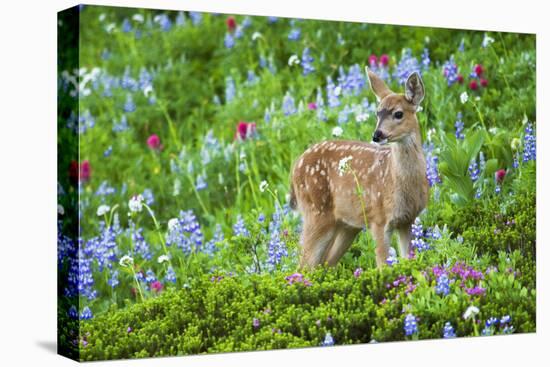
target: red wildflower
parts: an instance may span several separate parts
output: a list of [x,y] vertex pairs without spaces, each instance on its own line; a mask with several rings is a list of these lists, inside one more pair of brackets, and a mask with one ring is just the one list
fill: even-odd
[[147,140],[147,145],[148,145],[150,149],[156,150],[160,150],[161,148],[161,144],[159,136],[155,134],[152,134]]
[[82,182],[86,182],[90,180],[91,172],[91,168],[90,164],[88,160],[85,160],[81,163],[80,168],[80,179]]
[[226,24],[229,32],[234,32],[235,29],[237,24],[235,19],[233,16],[229,16],[226,20]]
[[480,81],[480,85],[483,87],[487,87],[488,83],[488,80],[483,78],[481,78]]
[[160,281],[156,280],[157,281],[153,281],[150,286],[152,290],[158,293],[162,291],[163,287],[162,283]]
[[472,80],[469,84],[469,88],[472,90],[477,90],[478,88],[478,84],[476,80]]
[[463,75],[459,74],[457,77],[457,80],[459,84],[462,84],[464,82],[464,78]]
[[474,70],[475,74],[479,77],[482,74],[484,70],[482,66],[483,65],[477,64],[474,66]]
[[308,103],[308,109],[311,110],[316,110],[317,108],[317,106],[315,102],[312,102]]
[[79,176],[79,166],[77,161],[73,160],[70,162],[69,169],[69,177],[72,183],[76,184],[77,182],[78,184]]
[[498,184],[502,183],[506,175],[506,170],[502,169],[500,169],[495,172],[495,180]]
[[245,140],[249,138],[254,137],[256,134],[256,123],[252,122],[248,122],[240,121],[237,125],[235,136],[235,140]]
[[377,55],[373,54],[369,56],[368,61],[370,66],[376,66],[376,65],[378,61]]
[[387,66],[389,63],[389,56],[386,54],[384,54],[380,56],[380,62],[383,66]]

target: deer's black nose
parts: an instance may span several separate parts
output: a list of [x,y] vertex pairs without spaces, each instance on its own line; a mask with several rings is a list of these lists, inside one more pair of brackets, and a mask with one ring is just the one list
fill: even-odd
[[376,130],[373,135],[372,139],[374,142],[378,142],[382,140],[383,139],[383,135],[382,131],[378,130]]

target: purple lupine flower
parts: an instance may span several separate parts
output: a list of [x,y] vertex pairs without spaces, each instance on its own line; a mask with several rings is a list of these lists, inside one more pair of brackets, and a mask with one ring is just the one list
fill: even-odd
[[426,156],[426,177],[428,181],[430,188],[437,184],[441,183],[441,179],[439,175],[438,168],[438,161],[439,161],[437,156],[434,152],[434,148],[433,144],[423,146]]
[[166,241],[167,246],[175,245],[182,250],[186,255],[198,251],[202,251],[202,246],[204,241],[204,237],[197,219],[192,210],[180,211],[180,216],[169,221],[169,230]]
[[455,127],[455,135],[457,139],[463,140],[465,137],[464,133],[463,132],[464,128],[464,124],[462,120],[462,114],[463,113],[459,112],[457,114],[457,119],[454,125]]
[[414,315],[410,313],[405,317],[404,324],[404,328],[405,334],[406,336],[410,336],[418,333],[418,330],[417,321]]
[[233,227],[233,232],[234,236],[238,236],[249,237],[250,233],[246,227],[243,217],[239,214],[237,217],[237,220]]
[[443,329],[443,338],[447,339],[448,338],[455,338],[456,336],[454,329],[450,322],[446,322]]
[[323,341],[321,344],[321,346],[333,346],[334,344],[334,340],[330,332],[327,332]]
[[228,49],[229,49],[233,48],[235,44],[235,40],[233,35],[230,33],[226,33],[224,37],[224,46]]
[[457,65],[454,60],[454,56],[450,55],[452,56],[443,64],[443,74],[447,81],[448,86],[450,86],[458,81],[459,75],[458,69]]
[[362,268],[358,267],[360,268],[355,269],[355,270],[353,274],[355,278],[359,278],[361,275],[363,271]]
[[327,96],[328,104],[329,108],[334,108],[339,106],[340,104],[339,97],[341,93],[341,88],[336,86],[333,82],[331,77],[327,77],[327,84],[326,88],[327,92]]
[[475,157],[471,162],[468,168],[468,172],[471,179],[474,182],[478,180],[480,175],[480,171],[476,160]]
[[236,90],[235,83],[232,77],[228,76],[225,81],[226,86],[225,89],[225,104],[229,103],[235,99],[236,94]]
[[287,92],[284,97],[283,100],[282,105],[282,109],[285,116],[294,115],[297,111],[294,99],[290,93],[291,92]]
[[423,71],[427,71],[431,62],[429,55],[429,50],[426,48],[424,48],[421,60],[422,69]]
[[437,283],[435,289],[436,294],[441,294],[445,296],[449,294],[450,290],[450,284],[448,276],[445,274],[441,274],[437,279]]
[[165,282],[177,283],[176,282],[176,274],[171,265],[167,270],[164,278]]
[[303,74],[304,76],[309,74],[315,71],[315,69],[312,63],[314,60],[312,56],[310,54],[310,50],[307,46],[303,51],[301,60],[301,64],[303,69]]
[[396,66],[392,77],[398,80],[399,84],[404,85],[410,75],[415,72],[421,73],[421,68],[419,62],[414,56],[413,58],[411,49],[404,49],[402,55],[400,62]]
[[298,28],[292,28],[288,35],[288,39],[292,41],[297,41],[300,37],[301,33],[301,30]]
[[536,160],[536,139],[535,134],[532,123],[528,123],[525,128],[525,133],[523,143],[523,162],[527,162],[532,160]]
[[254,329],[258,329],[260,326],[260,320],[257,318],[253,318],[252,323],[252,327],[253,325]]

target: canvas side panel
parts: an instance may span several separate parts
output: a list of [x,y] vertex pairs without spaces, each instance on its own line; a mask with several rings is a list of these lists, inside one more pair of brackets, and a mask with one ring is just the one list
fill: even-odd
[[80,359],[79,349],[81,342],[79,326],[79,318],[80,314],[79,303],[80,292],[79,287],[79,247],[78,243],[79,227],[79,179],[81,167],[79,160],[79,139],[78,134],[79,124],[78,101],[79,37],[79,26],[80,20],[79,7],[74,7],[58,13],[58,68],[57,147],[58,151],[57,160],[58,200],[58,284],[57,293],[58,297],[57,336],[58,353],[69,358],[76,360]]

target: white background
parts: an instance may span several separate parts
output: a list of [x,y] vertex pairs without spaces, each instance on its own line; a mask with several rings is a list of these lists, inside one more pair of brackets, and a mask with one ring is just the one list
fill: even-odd
[[[0,365],[5,366],[20,365],[63,366],[75,363],[55,354],[56,326],[56,58],[56,12],[75,4],[71,1],[59,0],[34,1],[13,0],[2,2],[0,10],[0,294]],[[382,344],[268,352],[260,352],[99,363],[94,365],[140,366],[161,365],[211,366],[216,365],[240,366],[287,365],[371,365],[380,364],[416,366],[494,365],[505,366],[541,365],[540,359],[547,357],[550,343],[548,281],[550,265],[548,235],[548,186],[548,149],[544,143],[548,135],[549,97],[548,88],[550,63],[548,11],[544,7],[544,1],[416,1],[412,0],[370,1],[347,0],[327,1],[243,1],[110,0],[93,2],[99,4],[298,17],[414,25],[537,33],[537,102],[538,168],[537,191],[538,277],[537,334],[515,336]]]

